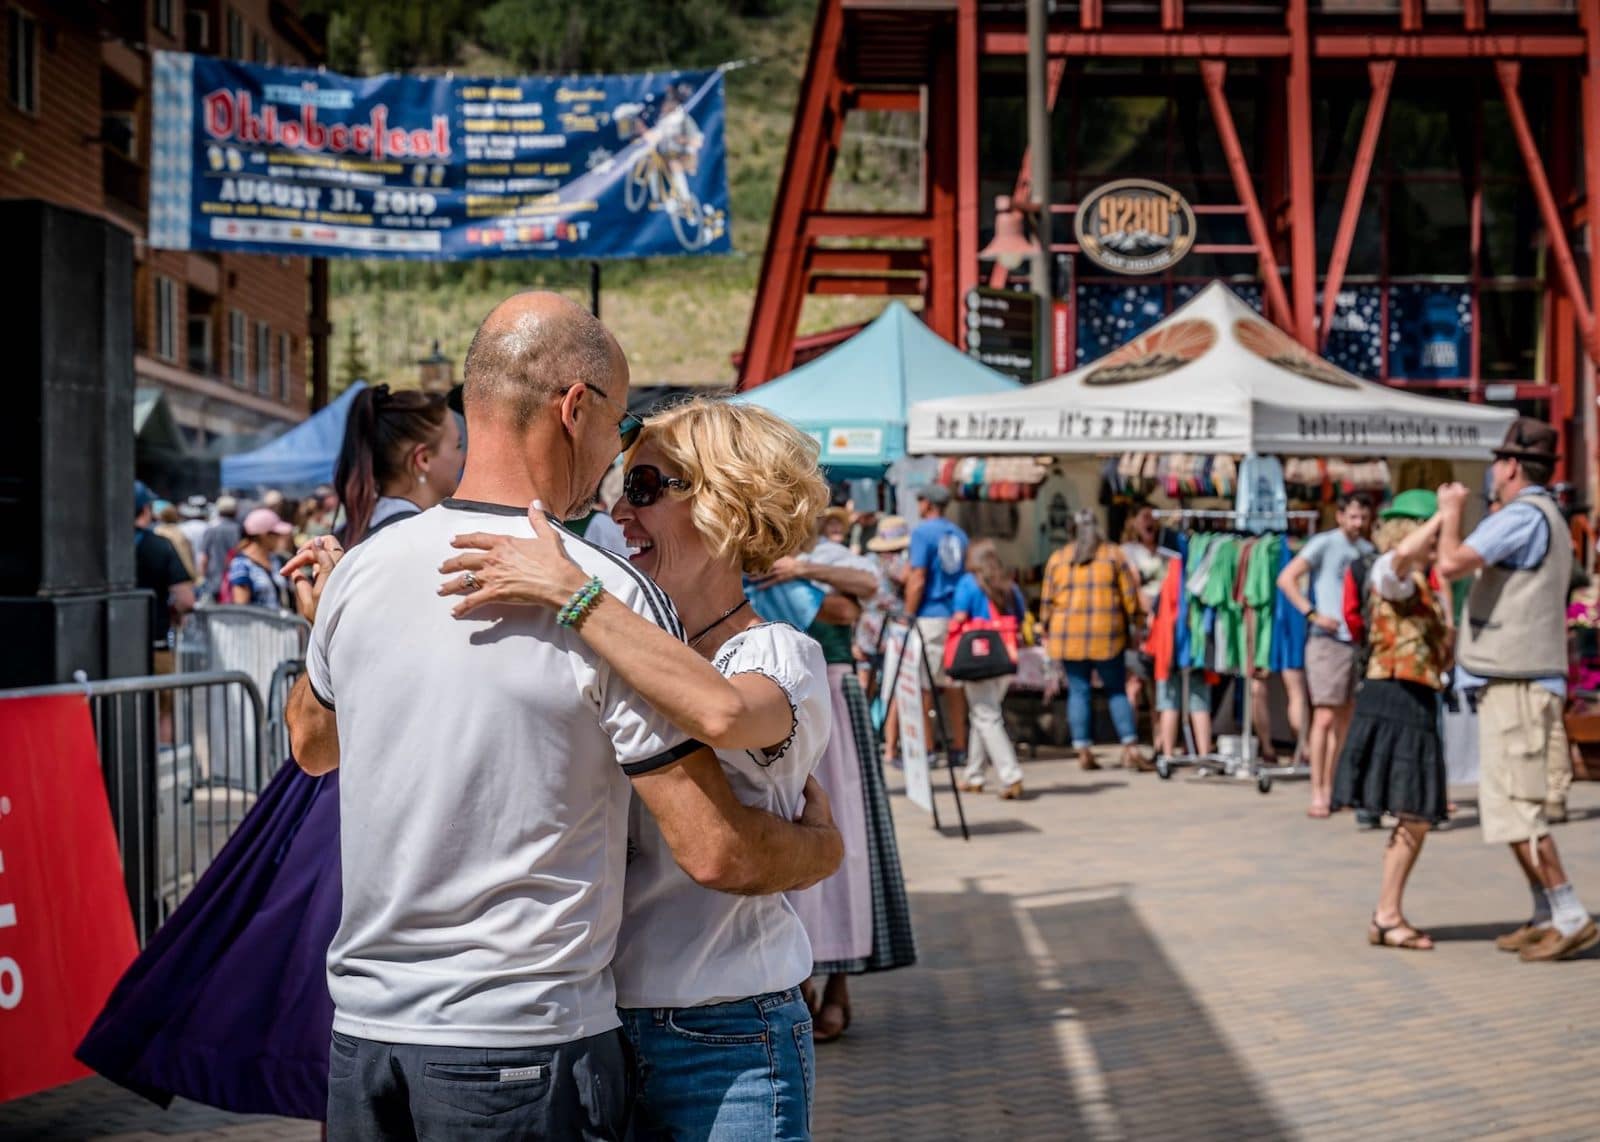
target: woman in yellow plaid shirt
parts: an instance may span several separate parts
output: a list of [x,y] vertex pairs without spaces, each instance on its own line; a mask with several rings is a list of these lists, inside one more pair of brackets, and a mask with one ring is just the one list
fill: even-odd
[[1093,757],[1092,696],[1093,675],[1097,674],[1107,695],[1111,717],[1123,747],[1122,765],[1143,771],[1153,767],[1138,748],[1137,726],[1125,689],[1124,650],[1129,642],[1129,631],[1137,628],[1141,607],[1133,575],[1119,549],[1103,540],[1096,515],[1086,509],[1074,515],[1075,534],[1072,543],[1056,551],[1046,564],[1040,608],[1048,653],[1064,665],[1068,685],[1067,714],[1073,742],[1084,770],[1100,768]]

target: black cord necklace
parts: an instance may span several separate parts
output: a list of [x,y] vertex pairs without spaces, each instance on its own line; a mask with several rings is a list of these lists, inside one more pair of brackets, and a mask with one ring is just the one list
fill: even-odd
[[749,604],[749,599],[741,599],[739,603],[725,612],[715,620],[689,639],[688,643],[691,647],[712,630]]

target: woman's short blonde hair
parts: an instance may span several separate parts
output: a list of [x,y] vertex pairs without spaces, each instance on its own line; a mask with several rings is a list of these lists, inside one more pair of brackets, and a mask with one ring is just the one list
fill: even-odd
[[1374,532],[1374,543],[1379,553],[1384,554],[1393,549],[1408,536],[1422,526],[1425,521],[1407,517],[1393,517],[1379,522]]
[[829,500],[829,489],[818,468],[818,442],[774,414],[759,407],[703,397],[686,401],[648,419],[635,448],[648,442],[658,449],[675,473],[690,484],[688,496],[693,523],[715,557],[733,556],[746,574],[763,574],[779,559],[809,547],[815,536],[816,522]]

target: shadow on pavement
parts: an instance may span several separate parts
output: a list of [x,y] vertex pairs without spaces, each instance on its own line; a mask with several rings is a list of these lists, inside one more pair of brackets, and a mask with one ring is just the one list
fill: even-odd
[[1119,896],[1034,908],[1030,912],[1055,961],[1065,990],[1056,1001],[1077,1012],[1104,1077],[1119,1135],[1128,1139],[1167,1137],[1218,1138],[1291,1136],[1294,1132],[1284,1123],[1125,897]]
[[843,1039],[817,1048],[818,1078],[814,1127],[817,1138],[1012,1139],[1287,1137],[1291,1134],[1123,896],[1026,908],[1055,965],[1053,980],[1033,970],[1021,907],[1013,897],[976,892],[911,895],[921,959],[914,969],[851,979],[855,1020]]
[[1068,795],[1073,796],[1095,794],[1110,790],[1126,788],[1128,781],[1096,781],[1080,784],[1056,784],[1025,789],[1024,801],[1051,795]]
[[1009,896],[974,893],[911,893],[920,962],[914,968],[851,978],[853,1023],[842,1039],[816,1047],[817,1077],[813,1130],[817,1139],[1056,1139],[1088,1137],[1053,1031],[1054,1000],[1041,992],[1023,949],[1023,938]]
[[1524,923],[1523,918],[1502,923],[1463,925],[1425,925],[1425,929],[1435,942],[1469,942],[1480,941],[1488,944],[1496,937],[1512,931]]
[[[976,822],[968,821],[968,834],[975,837],[979,836],[1023,833],[1040,833],[1040,829],[1033,825],[1018,819],[1006,819],[991,821]],[[946,837],[958,837],[962,836],[960,823],[943,822],[939,827],[939,832]]]

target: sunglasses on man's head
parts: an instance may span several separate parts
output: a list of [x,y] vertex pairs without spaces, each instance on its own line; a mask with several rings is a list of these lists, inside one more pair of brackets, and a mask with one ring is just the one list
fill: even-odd
[[691,490],[691,485],[682,479],[666,476],[654,465],[635,465],[625,473],[622,492],[630,504],[636,507],[647,507],[656,503],[665,491],[671,489],[686,491]]

